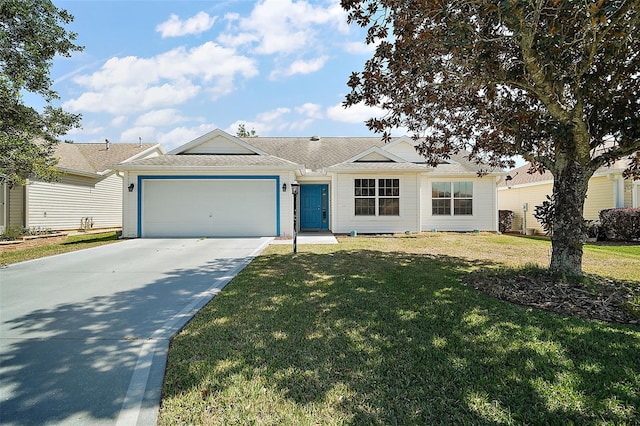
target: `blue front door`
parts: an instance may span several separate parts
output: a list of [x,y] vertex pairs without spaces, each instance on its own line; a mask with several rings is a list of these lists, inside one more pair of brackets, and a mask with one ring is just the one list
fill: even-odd
[[303,230],[317,230],[328,229],[328,185],[324,184],[315,184],[311,185],[300,185],[300,228]]

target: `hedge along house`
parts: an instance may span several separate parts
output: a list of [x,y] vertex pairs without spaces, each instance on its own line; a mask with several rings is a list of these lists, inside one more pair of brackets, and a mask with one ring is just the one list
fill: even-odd
[[317,137],[306,138],[272,137],[238,138],[219,130],[214,130],[164,155],[120,164],[116,168],[124,172],[124,211],[123,236],[129,237],[286,236],[293,235],[293,210],[292,182],[299,182],[296,211],[299,231],[331,231],[335,233],[378,233],[417,232],[434,229],[456,231],[497,230],[497,182],[504,173],[498,172],[479,177],[477,166],[458,155],[432,169],[416,152],[414,142],[408,137],[396,138],[386,145],[379,138]]
[[[525,165],[511,171],[507,175],[513,178],[500,182],[498,189],[499,210],[510,210],[514,212],[514,219],[512,231],[535,233],[544,233],[542,226],[534,216],[535,206],[540,205],[553,193],[553,176],[550,172],[529,174],[530,164]],[[613,208],[630,207],[640,207],[640,181],[635,181],[623,178],[623,171],[627,168],[628,160],[620,160],[610,166],[598,169],[589,182],[584,208],[584,219],[589,220],[598,220],[600,210]]]
[[4,232],[6,227],[14,227],[61,231],[94,228],[118,228],[122,226],[122,175],[113,170],[113,165],[146,157],[163,154],[164,150],[157,144],[125,143],[59,143],[54,154],[58,159],[57,170],[61,173],[57,182],[43,182],[30,179],[27,184],[10,188],[5,184],[0,186],[0,232]]

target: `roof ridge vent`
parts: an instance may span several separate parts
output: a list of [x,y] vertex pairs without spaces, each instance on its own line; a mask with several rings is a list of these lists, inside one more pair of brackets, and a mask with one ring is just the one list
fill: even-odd
[[314,136],[316,135],[310,137],[310,141],[319,141],[321,140],[320,136]]

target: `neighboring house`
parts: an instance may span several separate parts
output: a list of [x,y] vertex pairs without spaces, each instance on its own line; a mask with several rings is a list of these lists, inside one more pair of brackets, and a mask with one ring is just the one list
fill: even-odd
[[291,236],[293,232],[293,201],[291,186],[295,180],[299,183],[297,223],[299,230],[327,230],[336,233],[377,233],[418,232],[428,230],[471,231],[476,230],[497,231],[497,181],[505,174],[499,171],[479,178],[477,166],[457,155],[433,169],[416,153],[414,141],[406,137],[396,138],[386,145],[378,138],[320,137],[302,138],[270,137],[238,138],[219,130],[214,130],[164,155],[120,164],[116,168],[124,172],[124,209],[123,236],[129,237],[282,236]]
[[[498,188],[499,210],[511,210],[515,213],[512,231],[531,232],[544,233],[543,229],[534,216],[536,206],[541,204],[546,200],[546,196],[552,194],[553,184],[553,177],[550,172],[529,174],[530,165],[526,164],[507,173],[512,179],[501,182]],[[600,210],[621,207],[640,207],[640,181],[635,181],[623,178],[622,174],[627,165],[627,160],[620,160],[611,166],[599,168],[590,180],[584,208],[584,218],[588,220],[598,220]]]
[[0,186],[0,231],[4,232],[5,226],[12,226],[44,230],[73,230],[87,228],[109,228],[122,226],[122,175],[113,170],[113,165],[165,153],[158,144],[97,143],[60,143],[57,147],[54,156],[59,159],[57,167],[61,174],[57,182],[48,183],[34,180],[30,180],[27,185],[10,188],[5,184]]

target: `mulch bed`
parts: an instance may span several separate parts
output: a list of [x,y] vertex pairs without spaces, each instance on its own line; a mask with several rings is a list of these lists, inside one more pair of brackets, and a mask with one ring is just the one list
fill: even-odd
[[41,236],[37,238],[32,238],[22,239],[4,242],[0,244],[0,252],[6,252],[16,250],[24,250],[22,249],[37,247],[61,243],[65,242],[67,238],[67,234],[56,234],[54,235]]
[[480,271],[470,274],[465,280],[465,284],[493,297],[516,304],[533,307],[561,314],[618,323],[640,325],[640,288],[626,283],[591,275],[582,280],[574,279],[562,279],[545,272],[524,273],[512,272],[495,272]]

